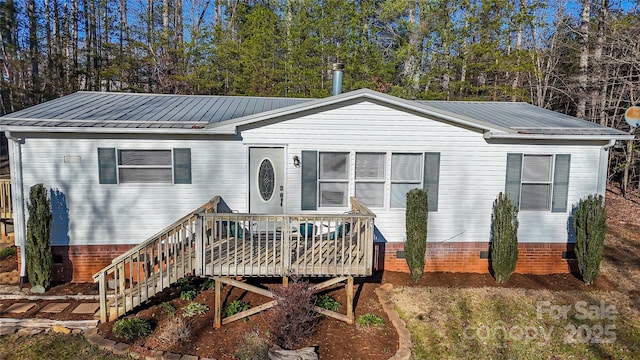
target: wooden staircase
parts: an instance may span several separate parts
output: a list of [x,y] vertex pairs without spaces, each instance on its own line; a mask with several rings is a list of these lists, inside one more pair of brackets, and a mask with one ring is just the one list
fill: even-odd
[[375,215],[355,198],[351,198],[352,211],[342,214],[281,214],[273,215],[232,213],[218,196],[113,260],[111,264],[94,275],[94,281],[100,283],[100,320],[104,322],[115,319],[132,310],[187,275],[206,276],[223,282],[222,277],[287,277],[292,273],[305,277],[341,278],[345,281],[354,276],[368,276],[372,274],[373,262],[373,239]]

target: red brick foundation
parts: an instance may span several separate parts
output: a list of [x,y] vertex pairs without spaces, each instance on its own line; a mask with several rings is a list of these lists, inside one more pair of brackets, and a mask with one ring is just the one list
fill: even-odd
[[[425,272],[456,272],[489,273],[489,259],[481,257],[481,252],[489,252],[489,244],[482,242],[428,243],[425,266]],[[563,252],[572,252],[574,244],[540,243],[520,243],[518,260],[515,273],[538,274],[567,273],[576,270],[576,261],[562,258]],[[409,272],[406,260],[399,256],[398,252],[403,250],[403,243],[376,243],[375,246],[378,251],[376,263],[380,269],[395,271]]]
[[[54,263],[52,271],[52,281],[57,282],[93,282],[92,276],[97,272],[111,263],[112,259],[123,253],[135,245],[79,245],[77,246],[53,246],[52,251],[54,258]],[[21,261],[19,247],[18,249],[18,268],[19,270]]]

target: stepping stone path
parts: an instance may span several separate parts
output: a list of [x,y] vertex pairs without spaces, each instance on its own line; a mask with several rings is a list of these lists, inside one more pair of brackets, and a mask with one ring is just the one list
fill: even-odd
[[3,311],[3,313],[24,313],[28,311],[36,305],[35,303],[14,303]]
[[42,308],[39,312],[46,313],[59,313],[65,310],[70,304],[71,303],[50,303]]
[[99,307],[99,303],[82,303],[77,306],[72,312],[72,313],[79,314],[94,314],[98,311]]

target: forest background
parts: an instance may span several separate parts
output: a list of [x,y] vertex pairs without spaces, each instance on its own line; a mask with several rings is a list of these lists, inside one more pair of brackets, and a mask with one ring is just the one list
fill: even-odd
[[[640,103],[640,1],[588,0],[384,0],[263,0],[0,0],[0,113],[5,114],[77,91],[105,91],[297,97],[327,97],[331,90],[331,63],[345,63],[344,91],[366,88],[409,99],[500,101],[523,101],[626,131],[632,131],[624,121],[624,110]],[[610,154],[610,179],[626,192],[640,189],[640,159],[637,140],[618,144]]]

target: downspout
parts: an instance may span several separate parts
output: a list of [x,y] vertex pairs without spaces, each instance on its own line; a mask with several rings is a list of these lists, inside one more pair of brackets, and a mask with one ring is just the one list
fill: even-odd
[[607,144],[601,147],[597,186],[596,192],[604,197],[606,193],[606,187],[608,172],[609,148],[615,145],[616,141],[615,139],[611,139]]
[[26,230],[23,185],[22,160],[21,144],[24,144],[24,139],[13,137],[10,131],[5,131],[5,135],[9,141],[9,150],[11,169],[10,173],[11,177],[12,204],[14,211],[14,225],[15,245],[20,246],[20,258],[21,262],[20,273],[20,285],[22,286],[27,280],[26,253]]

